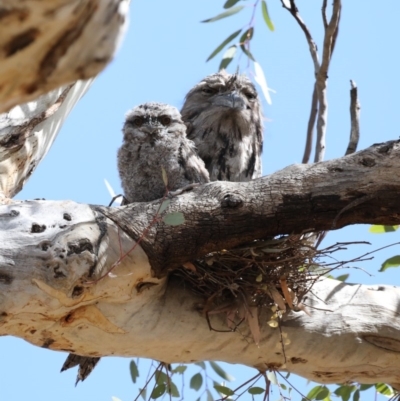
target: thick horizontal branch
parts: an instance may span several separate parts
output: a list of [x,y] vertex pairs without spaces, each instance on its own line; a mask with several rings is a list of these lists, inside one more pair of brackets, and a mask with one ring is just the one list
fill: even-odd
[[[265,309],[260,316],[261,339],[259,346],[255,345],[246,324],[239,326],[236,332],[219,332],[210,330],[205,318],[199,311],[204,300],[195,296],[177,281],[158,280],[151,276],[151,269],[143,250],[139,247],[128,253],[135,243],[110,220],[104,218],[87,206],[69,202],[28,201],[0,207],[0,244],[0,335],[15,335],[41,347],[90,356],[102,356],[111,355],[147,357],[172,363],[179,362],[187,363],[202,360],[219,360],[253,366],[261,370],[274,369],[293,372],[315,381],[329,383],[340,383],[354,380],[365,383],[387,382],[395,386],[400,382],[398,359],[400,348],[400,323],[398,307],[400,303],[400,290],[394,287],[351,285],[328,279],[319,280],[303,301],[312,316],[300,311],[285,314],[281,323],[286,345],[282,348],[280,330],[266,324],[270,317]],[[224,314],[210,316],[212,328],[226,328]],[[96,282],[101,273],[111,268],[120,259],[120,264],[114,268],[113,275]]]
[[6,111],[16,105],[24,103],[54,89],[81,79],[87,79],[95,76],[106,66],[113,56],[120,42],[126,27],[126,22],[129,0],[75,0],[71,1],[59,0],[46,0],[38,1],[28,0],[23,2],[3,1],[0,7],[0,112]]
[[[330,230],[353,224],[400,224],[400,218],[400,141],[393,141],[375,145],[367,149],[342,158],[309,165],[293,165],[271,175],[247,183],[215,182],[200,187],[173,199],[166,212],[181,212],[185,216],[186,222],[179,226],[169,226],[160,221],[153,223],[141,243],[157,276],[162,276],[165,271],[213,251],[232,248],[246,242],[275,235]],[[147,204],[133,204],[126,207],[115,209],[96,207],[96,211],[110,218],[134,239],[138,240],[153,219],[160,201]]]
[[[253,239],[278,234],[329,229],[355,223],[399,224],[400,162],[400,143],[394,140],[343,158],[308,166],[291,166],[270,176],[248,183],[214,182],[173,198],[165,213],[180,211],[186,219],[182,225],[170,226],[154,217],[160,201],[131,205],[115,209],[77,204],[73,202],[34,201],[20,202],[0,206],[0,335],[15,335],[39,346],[89,356],[117,355],[146,357],[169,362],[189,362],[214,359],[266,369],[286,370],[316,381],[328,383],[353,380],[366,383],[386,382],[399,388],[398,356],[400,351],[400,329],[399,318],[400,290],[393,287],[350,285],[327,279],[320,279],[302,301],[311,313],[291,312],[284,314],[282,324],[286,345],[282,348],[280,331],[269,326],[269,311],[264,309],[259,317],[261,333],[259,346],[255,345],[247,326],[243,324],[232,333],[212,331],[200,311],[205,300],[194,295],[175,278],[168,281],[164,271],[205,252],[226,248]],[[212,328],[227,328],[224,314],[210,315]],[[141,246],[134,241],[141,237]],[[141,235],[151,225],[146,236]]]

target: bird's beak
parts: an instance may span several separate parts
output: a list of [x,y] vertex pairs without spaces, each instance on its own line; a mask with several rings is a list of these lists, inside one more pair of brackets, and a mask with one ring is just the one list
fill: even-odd
[[243,99],[242,96],[235,91],[225,94],[221,94],[215,97],[212,101],[213,105],[218,106],[236,109],[243,109],[245,108],[245,104]]
[[151,135],[157,136],[160,132],[162,128],[163,127],[159,124],[149,123],[145,123],[142,127],[143,131]]

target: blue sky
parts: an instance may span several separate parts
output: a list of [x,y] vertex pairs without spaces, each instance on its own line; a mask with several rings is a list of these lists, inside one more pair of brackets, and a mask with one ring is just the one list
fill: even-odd
[[[121,193],[116,164],[116,153],[122,139],[121,129],[125,112],[134,106],[147,101],[161,101],[181,107],[185,93],[204,76],[218,70],[220,55],[208,63],[204,62],[214,48],[234,31],[247,25],[250,20],[252,1],[242,1],[249,7],[236,15],[214,23],[204,24],[199,22],[221,12],[224,1],[211,0],[195,1],[134,0],[131,6],[131,24],[124,42],[115,59],[99,77],[71,114],[50,151],[17,198],[70,199],[82,203],[108,204],[110,198],[103,181],[106,177],[117,193]],[[400,92],[398,46],[396,32],[400,10],[400,2],[392,1],[380,7],[376,2],[345,2],[338,40],[330,70],[328,88],[329,111],[326,159],[341,157],[346,150],[349,134],[349,80],[353,79],[358,84],[361,107],[361,136],[359,150],[375,143],[398,138],[398,96]],[[251,48],[253,54],[264,70],[270,88],[274,89],[271,107],[264,102],[265,128],[263,167],[264,175],[301,161],[303,150],[313,82],[313,67],[305,38],[293,19],[277,0],[268,0],[268,7],[276,29],[273,33],[268,30],[258,9],[256,14],[255,33]],[[0,374],[2,378],[2,399],[10,401],[28,399],[46,401],[111,400],[112,395],[124,401],[135,399],[136,392],[129,375],[129,359],[105,358],[87,381],[74,387],[76,371],[58,373],[67,354],[40,349],[19,339],[5,337],[0,340]],[[399,234],[369,235],[367,226],[354,226],[329,234],[325,241],[326,245],[339,241],[366,240],[373,242],[372,247],[354,248],[341,258],[346,259],[399,240]],[[398,272],[394,269],[384,274],[378,272],[381,261],[399,252],[398,246],[388,251],[377,254],[375,260],[358,266],[369,271],[373,277],[356,270],[351,271],[350,281],[368,283],[399,284]],[[320,2],[299,0],[297,4],[318,45],[322,48],[322,25],[320,15]],[[237,367],[229,368],[237,379],[236,383],[253,373]],[[252,65],[248,71],[246,59],[241,57],[241,71],[251,73]],[[228,70],[234,72],[238,64],[234,60]],[[299,385],[304,389],[304,381],[298,380]]]

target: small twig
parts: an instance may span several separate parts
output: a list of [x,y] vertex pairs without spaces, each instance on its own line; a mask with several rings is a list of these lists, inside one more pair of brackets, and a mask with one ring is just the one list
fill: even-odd
[[320,65],[317,46],[308,28],[302,19],[298,12],[298,9],[296,5],[294,0],[290,0],[290,8],[286,6],[285,1],[281,0],[283,8],[289,11],[295,19],[304,33],[306,37],[309,47],[310,53],[314,64],[314,68],[316,75],[320,69]]
[[360,128],[359,124],[360,110],[361,109],[360,104],[358,100],[358,92],[356,84],[354,81],[350,80],[351,89],[350,90],[350,111],[351,123],[350,138],[348,146],[345,155],[353,154],[357,149],[358,144],[360,135]]
[[140,396],[142,393],[145,388],[146,390],[146,388],[156,373],[159,367],[161,366],[162,362],[160,362],[160,363],[156,369],[155,369],[153,373],[150,377],[145,384],[145,386],[140,391],[138,395],[135,399],[134,401],[137,401]]
[[302,163],[307,164],[310,158],[312,147],[313,138],[313,134],[316,118],[318,111],[318,98],[317,94],[316,85],[314,87],[312,97],[312,101],[309,119],[308,121],[307,132],[306,143],[303,158]]
[[276,374],[280,375],[286,382],[287,383],[299,394],[301,395],[304,400],[311,401],[308,398],[295,387],[294,387],[292,383],[291,383],[278,371],[276,371]]
[[327,4],[327,0],[323,0],[323,4],[321,9],[323,22],[325,30],[327,28],[328,24],[326,13]]

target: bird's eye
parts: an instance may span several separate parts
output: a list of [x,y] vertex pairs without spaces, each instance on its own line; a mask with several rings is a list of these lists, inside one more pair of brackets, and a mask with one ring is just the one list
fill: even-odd
[[132,120],[132,124],[136,127],[141,127],[143,124],[143,119],[141,117],[137,117]]
[[208,87],[204,87],[203,89],[202,87],[202,92],[205,94],[210,95],[214,94],[218,91],[216,89]]
[[159,122],[160,121],[162,125],[166,126],[170,124],[171,122],[171,118],[168,116],[164,115],[159,118]]
[[256,97],[256,95],[250,92],[246,92],[244,93],[246,97],[250,100],[254,100]]

